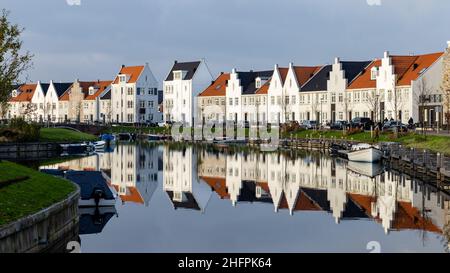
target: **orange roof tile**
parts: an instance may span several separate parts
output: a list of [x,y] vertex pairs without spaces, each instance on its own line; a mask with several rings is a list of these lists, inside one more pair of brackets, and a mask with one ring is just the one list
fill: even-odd
[[349,84],[348,89],[361,89],[372,88],[376,88],[376,80],[372,80],[371,77],[371,69],[374,67],[380,67],[381,65],[381,60],[376,59],[378,60],[371,61],[373,62],[367,67],[350,83]]
[[280,74],[282,83],[284,84],[285,80],[286,80],[287,74],[289,70],[290,69],[286,68],[279,67],[278,70]]
[[201,176],[200,178],[204,181],[218,194],[221,199],[229,199],[230,197],[229,192],[228,194],[226,184],[226,180],[225,178],[215,177],[209,177]]
[[97,89],[97,90],[93,95],[89,95],[88,92],[85,98],[85,100],[94,100],[104,91],[105,91],[112,82],[113,81],[98,81],[93,85],[91,85]]
[[295,66],[293,67],[299,86],[302,86],[322,68],[322,66],[304,67],[306,66]]
[[372,202],[376,202],[376,197],[363,195],[350,193],[348,195],[352,201],[362,208],[369,217],[372,217]]
[[442,52],[437,52],[439,53],[435,53],[423,55],[419,55],[414,61],[408,68],[407,70],[403,72],[402,76],[399,76],[398,80],[397,85],[402,86],[407,85],[411,85],[411,82],[417,79],[421,74],[424,70],[428,68],[440,58],[444,53]]
[[[144,204],[144,201],[139,192],[135,187],[127,187],[127,194],[125,195],[120,195],[121,200],[125,202],[131,202],[140,204]],[[117,192],[117,187],[116,190]]]
[[[320,211],[323,209],[312,200],[301,190],[299,190],[299,191],[296,203],[294,208],[292,209],[295,211]],[[282,209],[287,209],[289,208],[285,194],[283,194],[281,199],[279,208]]]
[[398,209],[395,216],[392,227],[399,230],[406,229],[410,229],[423,230],[436,233],[442,233],[442,230],[435,226],[430,219],[424,219],[422,215],[417,208],[413,207],[411,203],[407,202],[398,202]]
[[37,86],[37,84],[23,84],[18,88],[18,92],[21,92],[15,97],[11,97],[10,100],[12,102],[27,102],[25,101],[31,102],[31,100],[33,96]]
[[63,93],[63,94],[59,99],[59,101],[69,101],[70,91],[69,92],[70,88],[69,90]]
[[255,93],[256,94],[268,94],[268,90],[270,85],[270,78],[266,83],[261,86]]
[[225,96],[226,94],[226,90],[227,82],[230,78],[230,74],[228,73],[224,73],[220,75],[219,75],[213,83],[202,92],[198,95],[203,97],[206,96]]
[[[129,83],[135,83],[138,79],[140,75],[144,69],[144,66],[124,66],[126,67],[122,67],[119,73],[120,74],[124,74],[129,76],[128,84]],[[117,76],[114,81],[114,84],[117,84],[119,80]]]

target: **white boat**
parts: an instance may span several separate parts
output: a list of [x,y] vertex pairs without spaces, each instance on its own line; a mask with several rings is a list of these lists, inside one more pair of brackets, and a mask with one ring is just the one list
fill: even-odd
[[353,145],[350,151],[348,151],[347,155],[349,160],[351,161],[362,162],[367,162],[371,163],[380,161],[382,156],[382,151],[374,146],[373,146],[369,144],[356,144],[358,145]]
[[361,162],[349,161],[348,164],[348,169],[355,173],[369,177],[373,178],[377,176],[383,172],[383,168],[381,164],[374,164],[365,162]]
[[93,146],[95,150],[97,150],[104,149],[106,144],[106,142],[102,140],[101,141],[97,141],[92,143]]

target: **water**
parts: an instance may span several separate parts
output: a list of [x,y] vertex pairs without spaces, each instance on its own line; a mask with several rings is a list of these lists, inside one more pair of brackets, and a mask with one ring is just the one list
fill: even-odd
[[246,152],[224,154],[191,147],[174,148],[133,144],[117,146],[112,153],[102,153],[61,163],[41,166],[45,168],[64,168],[78,170],[103,170],[110,178],[110,182],[120,195],[115,210],[98,212],[96,218],[94,211],[83,210],[80,227],[82,252],[369,252],[374,244],[382,252],[446,252],[448,245],[448,233],[450,222],[449,202],[450,196],[431,185],[385,169],[378,165],[351,163],[316,153],[303,152],[295,154],[264,153]]

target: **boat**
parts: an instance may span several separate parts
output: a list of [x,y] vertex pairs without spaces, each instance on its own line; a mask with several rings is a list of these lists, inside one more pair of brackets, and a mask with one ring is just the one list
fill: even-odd
[[76,143],[74,144],[60,144],[61,150],[62,148],[63,153],[68,154],[84,154],[89,152],[93,150],[92,146],[86,143]]
[[56,176],[60,176],[65,178],[71,181],[76,184],[80,187],[80,197],[78,207],[102,207],[115,206],[116,201],[116,197],[115,195],[104,178],[102,172],[98,171],[74,171],[70,170],[68,171],[56,169],[42,169],[41,172],[42,172]]
[[102,140],[94,142],[93,141],[92,145],[95,150],[103,150],[105,148],[106,144],[106,142]]
[[364,162],[349,161],[348,164],[348,169],[353,172],[362,175],[372,178],[377,176],[381,174],[383,172],[383,168],[382,164],[378,163],[375,164]]
[[100,234],[110,219],[117,214],[115,207],[97,207],[79,208],[79,235],[94,234]]
[[115,141],[116,139],[116,137],[112,134],[102,134],[101,136],[101,140],[105,141],[106,143],[110,143]]
[[382,157],[382,151],[378,148],[372,145],[363,143],[364,144],[359,144],[353,145],[349,151],[347,151],[347,154],[348,160],[358,162],[366,162],[371,163],[380,161]]

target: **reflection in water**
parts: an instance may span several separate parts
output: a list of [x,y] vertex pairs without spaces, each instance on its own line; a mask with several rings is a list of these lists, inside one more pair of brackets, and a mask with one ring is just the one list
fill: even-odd
[[[104,153],[45,167],[81,170],[101,170],[110,178],[109,182],[117,191],[123,203],[133,203],[148,206],[159,184],[174,209],[186,209],[193,211],[205,212],[213,195],[222,200],[228,200],[233,207],[241,203],[272,204],[275,212],[287,211],[291,215],[301,212],[329,212],[337,223],[347,220],[371,220],[379,223],[387,234],[391,231],[414,230],[436,234],[443,237],[442,241],[447,249],[450,220],[450,199],[449,195],[431,186],[402,174],[383,170],[381,165],[350,163],[340,159],[331,158],[317,154],[305,154],[293,157],[278,153],[240,153],[230,154],[212,153],[196,148],[171,149],[167,146],[147,147],[136,145],[120,145],[111,153]],[[101,213],[93,211],[84,214],[82,223],[86,228],[85,234],[101,232],[104,226],[115,213]]]

